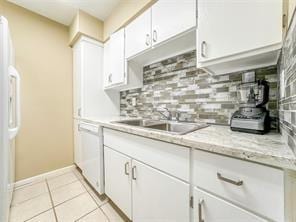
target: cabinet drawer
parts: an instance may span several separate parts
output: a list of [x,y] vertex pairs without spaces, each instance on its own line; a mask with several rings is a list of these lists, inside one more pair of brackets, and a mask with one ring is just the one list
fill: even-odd
[[259,217],[251,213],[232,204],[222,199],[215,197],[215,196],[201,190],[194,188],[194,222],[198,222],[202,220],[208,222],[267,222],[267,220]]
[[154,140],[130,134],[108,129],[104,128],[104,145],[133,158],[144,163],[188,182],[189,180],[190,152],[189,148]]
[[276,221],[284,221],[284,172],[278,169],[273,168],[232,158],[195,150],[194,153],[194,185],[198,187],[206,190],[231,201],[245,208]]

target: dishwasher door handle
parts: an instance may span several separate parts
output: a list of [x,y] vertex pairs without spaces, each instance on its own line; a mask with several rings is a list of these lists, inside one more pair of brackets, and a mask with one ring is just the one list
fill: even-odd
[[96,130],[92,130],[88,128],[84,127],[80,124],[78,126],[78,131],[81,131],[97,135],[99,134],[99,127],[96,128]]

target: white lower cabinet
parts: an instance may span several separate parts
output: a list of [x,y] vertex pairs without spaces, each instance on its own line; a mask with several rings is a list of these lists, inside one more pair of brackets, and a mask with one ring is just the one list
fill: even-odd
[[105,176],[105,192],[114,203],[131,219],[131,176],[130,172],[131,162],[131,158],[124,155],[105,146],[104,149]]
[[263,219],[249,212],[221,199],[201,190],[194,188],[194,222],[263,222],[263,221],[267,222],[268,220]]
[[193,185],[228,200],[233,203],[259,215],[263,215],[267,218],[270,218],[271,221],[284,222],[285,207],[284,190],[284,173],[282,170],[237,159],[197,150],[194,150],[194,154],[193,158],[194,162],[193,167]]
[[[286,200],[293,199],[293,191],[285,192],[285,175],[283,170],[233,158],[176,145],[104,128],[105,164],[105,190],[110,199],[134,222],[243,222],[251,222],[266,221],[287,222],[294,221],[294,205]],[[294,187],[294,182],[290,182],[290,187]],[[285,200],[285,194],[289,196]]]
[[133,222],[154,221],[168,221],[183,222],[189,221],[189,194],[190,186],[186,183],[139,162],[132,159],[132,189],[133,211]]
[[189,202],[190,188],[189,184],[164,173],[145,164],[139,162],[106,146],[104,147],[105,155],[105,192],[109,197],[133,222],[156,221],[180,221],[184,222],[189,221]]

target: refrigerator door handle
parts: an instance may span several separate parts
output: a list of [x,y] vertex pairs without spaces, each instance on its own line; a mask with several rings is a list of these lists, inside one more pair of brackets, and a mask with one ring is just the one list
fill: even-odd
[[15,113],[16,111],[16,123],[15,127],[11,128],[9,128],[9,135],[10,139],[13,139],[17,134],[20,128],[21,122],[20,104],[20,76],[18,72],[14,67],[10,66],[9,69],[9,74],[10,78],[15,78],[16,82],[16,108]]

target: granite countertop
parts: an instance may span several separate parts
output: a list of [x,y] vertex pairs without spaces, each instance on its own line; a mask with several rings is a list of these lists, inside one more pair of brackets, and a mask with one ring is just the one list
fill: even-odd
[[296,170],[296,156],[283,140],[280,134],[272,132],[264,135],[258,135],[231,131],[228,126],[224,126],[212,125],[184,135],[175,135],[168,133],[139,127],[116,123],[114,121],[124,120],[128,118],[120,117],[115,117],[111,118],[107,118],[97,119],[93,118],[87,119],[81,119],[87,122],[98,124],[104,127],[149,138],[193,148],[210,152],[229,156],[281,168]]

